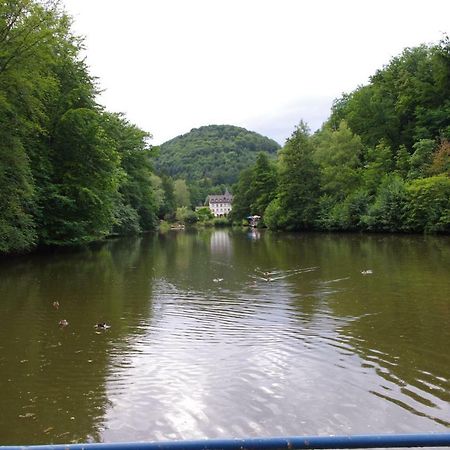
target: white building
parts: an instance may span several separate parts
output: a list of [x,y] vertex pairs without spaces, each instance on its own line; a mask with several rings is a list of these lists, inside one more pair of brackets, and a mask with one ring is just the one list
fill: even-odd
[[232,208],[233,196],[226,190],[225,194],[217,195],[208,195],[205,202],[209,207],[211,211],[215,217],[224,217],[228,215]]

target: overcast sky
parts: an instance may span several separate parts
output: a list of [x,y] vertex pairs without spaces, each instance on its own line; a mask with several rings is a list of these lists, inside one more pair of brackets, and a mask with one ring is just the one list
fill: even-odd
[[283,143],[301,119],[306,120],[314,131],[326,119],[333,99],[367,82],[370,76],[405,48],[425,43],[436,43],[450,28],[450,0],[372,0],[63,0],[67,10],[74,17],[74,31],[86,37],[86,55],[91,73],[99,78],[99,85],[104,91],[98,101],[110,110],[125,113],[130,121],[153,134],[153,143],[158,144],[203,125],[214,124],[233,124],[253,130]]

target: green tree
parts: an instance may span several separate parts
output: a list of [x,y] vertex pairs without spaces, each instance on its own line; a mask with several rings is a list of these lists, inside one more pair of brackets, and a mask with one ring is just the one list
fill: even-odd
[[322,131],[315,137],[314,161],[320,166],[321,178],[321,187],[323,192],[334,197],[338,200],[341,200],[358,187],[360,183],[359,167],[362,150],[362,145],[360,137],[353,134],[345,121],[341,121],[337,129],[333,130],[328,127],[324,127]]
[[205,222],[209,221],[214,218],[214,216],[209,207],[201,207],[203,208],[198,208],[196,211],[197,218],[199,222]]
[[[270,203],[266,212],[270,215],[268,226],[274,228],[280,228],[290,230],[296,230],[309,229],[313,227],[318,209],[318,201],[320,193],[319,167],[313,160],[313,147],[307,125],[302,121],[287,141],[285,146],[280,153],[280,166],[277,198]],[[275,225],[273,219],[277,220]]]
[[348,195],[345,199],[337,201],[334,197],[326,194],[321,196],[319,203],[319,210],[316,222],[318,228],[328,230],[339,230],[352,231],[367,228],[363,220],[367,213],[370,204],[371,198],[368,192],[365,189],[361,188]]
[[414,152],[411,156],[410,161],[410,170],[408,174],[408,178],[413,179],[426,177],[429,171],[432,162],[434,150],[436,146],[435,141],[430,139],[422,139],[414,144],[413,147]]
[[181,206],[176,209],[176,220],[184,224],[192,224],[196,222],[197,222],[198,218],[196,214],[196,213],[186,206]]
[[45,6],[30,0],[18,0],[0,3],[0,195],[0,252],[27,250],[37,243],[35,214],[39,211],[36,204],[36,186],[32,170],[34,165],[30,159],[31,149],[38,146],[38,140],[46,123],[45,101],[55,85],[54,79],[48,65],[54,60],[53,47],[66,28],[64,20],[58,13],[56,2],[49,2]]
[[449,101],[450,91],[450,41],[446,35],[438,44],[429,46],[423,45],[405,50],[372,76],[368,85],[363,86],[335,101],[329,123],[334,126],[345,118],[351,129],[361,137],[363,144],[373,148],[383,139],[394,152],[403,144],[411,154],[413,144],[423,139],[435,139],[440,136],[446,137],[450,130],[450,105]]
[[191,204],[189,188],[188,187],[185,180],[181,179],[177,179],[174,183],[174,189],[175,203],[177,207],[183,207],[181,206],[190,207]]
[[[164,173],[175,178],[180,178],[185,180],[192,189],[192,184],[197,184],[197,189],[207,178],[212,187],[223,185],[229,186],[237,182],[240,171],[251,166],[255,163],[258,152],[264,152],[274,155],[280,146],[273,140],[242,128],[229,125],[209,125],[192,130],[188,133],[177,137],[161,145],[161,150],[155,162],[155,166],[158,173]],[[214,191],[208,190],[202,190],[201,195],[197,195],[195,186],[191,191],[193,204],[197,204]],[[223,188],[219,191],[223,192]]]
[[174,191],[174,185],[173,181],[170,177],[166,176],[162,176],[161,179],[162,181],[161,186],[164,193],[164,200],[160,208],[158,215],[161,219],[168,220],[172,220],[175,218],[176,208],[175,198]]
[[164,191],[162,187],[162,179],[155,174],[153,172],[150,176],[150,181],[154,199],[155,203],[155,211],[159,211],[163,204],[164,200]]
[[251,213],[251,206],[255,199],[250,188],[253,182],[253,172],[252,168],[247,168],[240,172],[238,183],[234,186],[233,193],[234,194],[232,210],[230,214],[230,218],[232,221],[239,222],[248,217]]
[[114,219],[115,207],[118,200],[118,188],[124,175],[120,167],[120,158],[112,140],[107,135],[101,124],[100,113],[87,109],[68,110],[61,118],[55,137],[54,181],[45,209],[43,238],[46,243],[69,244],[77,244],[92,241],[108,234],[111,230]]
[[370,207],[367,214],[361,218],[368,229],[374,231],[390,231],[388,232],[400,231],[404,228],[406,201],[407,203],[407,190],[404,182],[397,174],[387,174],[384,177],[378,189],[375,201]]
[[[130,233],[139,230],[150,230],[156,227],[156,212],[157,212],[152,183],[152,169],[151,158],[153,154],[152,149],[149,143],[150,135],[127,121],[121,114],[102,113],[102,125],[117,151],[120,157],[121,167],[124,175],[119,186],[120,199],[117,210],[129,211],[133,210],[137,213],[126,214],[127,222],[131,226]],[[119,220],[117,224],[125,233],[127,228],[123,226]],[[137,223],[130,222],[131,217],[137,218]]]
[[275,166],[271,162],[267,154],[262,152],[258,154],[255,165],[252,169],[252,177],[248,195],[251,202],[250,207],[251,214],[263,216],[265,210],[270,202],[275,198],[277,183]]
[[419,232],[423,231],[428,232],[437,232],[450,233],[450,178],[444,175],[440,175],[432,177],[414,180],[407,187],[408,203],[406,213],[406,228],[410,231]]
[[397,151],[395,158],[395,171],[402,179],[406,179],[410,170],[411,166],[411,158],[405,146],[401,145]]
[[272,230],[280,230],[286,228],[285,217],[278,197],[275,197],[269,204],[266,209],[264,213],[264,222],[267,227]]
[[368,148],[365,167],[362,173],[363,177],[363,182],[367,191],[372,194],[375,194],[385,174],[391,172],[394,168],[394,159],[391,147],[387,143],[387,142],[383,140],[374,148]]
[[94,101],[98,91],[94,78],[90,76],[80,52],[84,42],[70,31],[71,20],[64,12],[58,0],[18,0],[0,3],[0,252],[26,250],[39,243],[64,245],[88,242],[106,235],[115,227],[116,232],[135,232],[153,227],[155,220],[155,207],[151,182],[150,148],[147,134],[127,122],[122,116],[107,113]]
[[0,126],[0,179],[0,252],[19,252],[31,248],[36,242],[36,235],[33,217],[33,186],[29,162],[22,145],[19,139],[4,135],[4,128]]

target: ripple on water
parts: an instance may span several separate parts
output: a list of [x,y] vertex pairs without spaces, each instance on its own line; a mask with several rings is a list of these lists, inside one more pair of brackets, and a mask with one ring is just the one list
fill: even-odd
[[[346,326],[359,317],[339,318],[324,303],[317,309],[313,321],[306,313],[295,320],[294,297],[287,292],[283,294],[283,284],[270,286],[270,293],[265,289],[247,290],[240,295],[223,289],[219,292],[183,291],[165,282],[156,286],[154,299],[155,317],[144,326],[128,352],[119,356],[124,362],[116,366],[118,378],[110,376],[108,390],[114,405],[108,412],[108,437],[123,435],[125,430],[118,423],[129,423],[135,436],[148,438],[149,428],[155,438],[175,439],[211,437],[266,435],[268,419],[272,429],[284,434],[299,433],[298,424],[303,422],[305,430],[315,428],[330,431],[337,426],[350,431],[364,404],[371,403],[376,411],[381,399],[415,414],[446,426],[446,422],[435,411],[446,409],[445,405],[417,388],[405,387],[405,383],[389,370],[398,366],[398,359],[371,348],[362,361],[354,347],[364,342],[342,333]],[[298,404],[311,408],[319,396],[321,404],[334,405],[335,413],[319,423]],[[328,288],[348,278],[325,280],[323,288],[315,293],[320,301],[342,290]],[[386,423],[385,416],[375,413],[374,423]],[[373,394],[372,401],[361,395],[363,391]],[[387,384],[378,384],[377,377],[383,378]],[[280,423],[273,419],[279,415],[283,418]],[[390,409],[384,402],[382,410]]]
[[[45,441],[86,440],[123,441],[281,435],[437,431],[449,430],[450,382],[445,354],[435,344],[440,335],[427,342],[429,328],[425,322],[426,298],[412,304],[408,286],[401,292],[401,277],[392,276],[383,281],[380,266],[376,271],[377,277],[361,277],[360,267],[375,267],[377,249],[364,247],[359,261],[353,262],[359,251],[351,247],[347,259],[328,263],[328,254],[321,259],[321,269],[315,269],[322,239],[311,254],[297,250],[295,238],[284,250],[291,256],[290,263],[281,258],[284,269],[276,267],[280,242],[270,241],[263,258],[274,258],[269,268],[259,270],[274,272],[269,283],[254,268],[238,264],[239,251],[226,253],[234,264],[214,264],[189,258],[184,248],[179,260],[157,266],[149,258],[158,258],[158,252],[148,252],[141,264],[128,262],[124,274],[120,273],[119,258],[110,272],[119,276],[111,282],[104,273],[85,285],[94,287],[85,299],[73,293],[84,280],[75,281],[66,292],[67,296],[59,295],[62,307],[56,312],[48,302],[28,302],[31,309],[25,314],[19,309],[20,302],[0,303],[0,312],[22,330],[11,339],[0,329],[0,368],[4,381],[14,393],[4,405],[2,415],[14,409],[14,402],[22,402],[12,419],[30,425],[29,436],[44,436]],[[104,314],[115,321],[108,333],[96,334],[93,325]],[[448,307],[440,303],[428,317],[433,323],[444,317]],[[62,330],[56,325],[61,318],[69,320],[69,326]],[[302,271],[299,262],[303,257],[311,259]],[[202,273],[195,272],[193,266],[201,264]],[[29,339],[26,330],[40,338]],[[255,244],[251,250],[264,251]],[[6,345],[9,357],[3,357]],[[395,295],[388,294],[395,285]]]

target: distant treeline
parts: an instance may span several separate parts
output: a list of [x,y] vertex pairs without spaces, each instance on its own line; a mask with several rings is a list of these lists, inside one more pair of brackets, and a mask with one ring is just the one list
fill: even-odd
[[234,221],[241,221],[251,214],[261,215],[265,224],[271,229],[286,230],[358,230],[408,232],[450,232],[450,41],[446,36],[437,45],[409,48],[372,76],[369,84],[361,87],[335,101],[329,118],[319,131],[311,135],[306,124],[301,122],[280,152],[277,162],[273,163],[263,154],[259,155],[256,165],[242,172],[234,190],[235,200],[232,215]]

